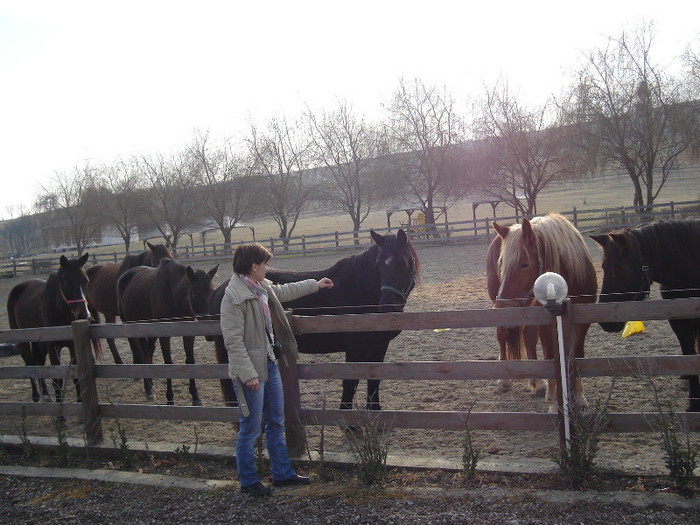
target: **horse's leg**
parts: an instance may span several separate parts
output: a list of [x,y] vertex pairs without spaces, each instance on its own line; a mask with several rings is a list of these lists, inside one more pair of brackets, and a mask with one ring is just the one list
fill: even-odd
[[[700,325],[700,321],[693,319],[685,320],[669,320],[669,323],[677,338],[680,344],[683,355],[696,355],[696,345],[698,342],[698,334]],[[687,409],[688,412],[700,412],[700,383],[697,375],[684,375],[683,378],[688,380],[688,389],[689,403]]]
[[[60,366],[60,348],[57,343],[51,342],[53,343],[47,343],[47,350],[46,352],[49,358],[50,364],[54,366]],[[54,389],[56,402],[58,403],[62,402],[63,380],[60,378],[54,378],[52,382]]]
[[[237,407],[238,403],[233,386],[233,381],[229,378],[225,379],[220,379],[220,386],[224,405],[230,407]],[[222,336],[215,336],[214,341],[216,361],[221,364],[228,363],[228,356]]]
[[[109,347],[114,360],[115,364],[123,364],[123,361],[119,354],[114,338],[107,338],[107,343]],[[112,324],[116,323],[116,316],[109,315],[105,314],[105,323],[112,323]]]
[[[147,340],[144,338],[127,338],[132,351],[134,364],[145,364],[152,363],[152,359],[153,351],[149,351],[147,347],[149,346]],[[152,378],[144,377],[143,380],[146,400],[151,401],[155,401],[155,397],[153,389],[153,383]],[[151,355],[149,359],[147,359],[147,355]]]
[[[81,403],[82,399],[80,387],[79,378],[74,378],[73,380],[76,391],[76,402]],[[72,344],[69,347],[70,359],[70,363],[72,366],[76,366],[76,357],[74,348]]]
[[[585,338],[590,325],[588,324],[578,324],[574,326],[574,354],[575,358],[583,358],[585,354],[584,351]],[[586,409],[588,405],[584,392],[582,381],[578,373],[574,379],[574,401],[579,409]]]
[[353,409],[353,399],[359,383],[359,380],[351,379],[352,380],[344,379],[342,382],[342,395],[341,400],[340,409]]
[[[159,340],[164,362],[166,364],[173,364],[171,350],[170,337],[160,337]],[[174,405],[174,396],[172,388],[172,378],[168,377],[166,380],[166,400],[168,405]]]
[[[376,379],[371,379],[367,381],[367,410],[381,410],[379,392],[380,380]],[[387,352],[389,341],[385,342],[370,348],[370,354],[366,360],[370,362],[376,362],[380,363],[384,361]]]
[[[24,361],[26,366],[44,366],[45,360],[40,352],[39,344],[35,342],[24,342],[16,344]],[[32,393],[32,398],[33,402],[46,401],[50,401],[50,396],[44,380],[30,377],[30,381]],[[41,395],[39,392],[41,389]]]
[[[186,364],[195,364],[194,351],[194,346],[195,336],[183,336],[183,345],[185,352],[186,360]],[[195,406],[201,406],[202,404],[197,391],[196,382],[194,378],[190,378],[190,382],[189,391],[192,398],[192,404]]]
[[[537,326],[530,326],[522,326],[522,335],[527,357],[528,359],[537,360],[537,351],[538,331]],[[532,378],[529,382],[529,386],[530,392],[535,393],[541,392],[543,394],[546,387],[540,379]],[[542,385],[541,389],[537,388]]]
[[[538,326],[538,333],[543,351],[543,359],[554,359],[554,339],[551,325]],[[545,382],[547,382],[547,389],[545,397],[548,407],[548,413],[558,413],[558,404],[556,394],[556,379],[550,379]]]
[[[507,347],[507,343],[510,329],[507,327],[497,327],[497,331],[496,333],[499,346],[499,360],[504,361],[508,359]],[[512,387],[512,382],[508,379],[499,379],[496,392],[503,393],[510,391]]]

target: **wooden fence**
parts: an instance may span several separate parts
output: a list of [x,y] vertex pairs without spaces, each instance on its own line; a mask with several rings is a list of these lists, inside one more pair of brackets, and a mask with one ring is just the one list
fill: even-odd
[[[41,341],[75,339],[77,366],[0,367],[0,379],[43,378],[78,378],[83,395],[83,403],[38,403],[0,402],[0,415],[29,416],[45,415],[82,417],[88,445],[103,441],[102,422],[105,418],[207,421],[238,421],[238,410],[227,407],[207,407],[101,403],[98,397],[97,381],[106,378],[131,378],[216,379],[227,378],[227,364],[174,365],[95,365],[91,352],[90,337],[203,336],[221,334],[218,321],[139,323],[123,325],[92,325],[85,321],[75,321],[72,326],[0,331],[0,342]],[[284,384],[287,421],[313,425],[359,424],[359,411],[313,409],[301,407],[299,381],[333,379],[464,380],[526,379],[533,377],[557,380],[561,408],[562,381],[558,356],[552,360],[370,363],[299,364],[290,360],[286,366],[280,365]],[[625,358],[573,358],[571,330],[574,324],[607,321],[700,318],[700,299],[650,300],[637,303],[569,304],[562,318],[565,350],[565,367],[571,386],[573,377],[686,375],[700,373],[700,356],[681,355]],[[324,316],[313,317],[290,316],[296,333],[395,330],[427,330],[435,328],[468,328],[525,325],[549,325],[556,335],[554,316],[541,306],[503,309]],[[413,411],[380,411],[379,420],[394,428],[410,428],[463,430],[466,420],[472,430],[552,431],[563,437],[562,414],[516,412]],[[610,413],[605,432],[652,432],[649,413]],[[303,451],[302,431],[296,424],[288,424],[287,436],[290,453],[299,457]],[[700,430],[700,413],[678,415],[689,429]]]
[[[699,214],[700,201],[656,203],[650,211],[628,206],[590,209],[573,209],[560,211],[580,230],[611,229],[662,219],[680,218]],[[415,225],[397,225],[390,229],[395,231],[400,227],[406,229],[414,244],[455,244],[490,239],[495,233],[491,225],[495,221],[504,224],[519,222],[522,217],[512,216],[492,218]],[[277,256],[296,255],[309,255],[321,252],[337,252],[347,250],[364,249],[371,241],[368,228],[358,231],[336,232],[281,238],[257,239]],[[59,256],[55,254],[45,254],[37,257],[15,258],[0,261],[0,276],[11,277],[26,274],[43,274],[57,269]],[[194,262],[215,258],[229,257],[238,242],[229,244],[219,243],[192,245],[180,244],[174,251],[174,255],[178,260]],[[135,254],[139,251],[124,252],[98,253],[88,249],[91,264],[119,263],[127,254]],[[390,228],[373,228],[379,232],[387,232]],[[65,255],[77,255],[74,251]]]

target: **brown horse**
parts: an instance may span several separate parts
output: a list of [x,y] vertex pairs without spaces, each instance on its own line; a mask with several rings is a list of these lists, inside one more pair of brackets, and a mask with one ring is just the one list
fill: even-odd
[[[497,339],[499,346],[499,357],[500,361],[522,359],[522,351],[523,345],[528,359],[537,359],[537,344],[538,338],[537,327],[532,325],[516,327],[497,327]],[[498,261],[501,251],[502,237],[498,234],[490,244],[487,253],[487,262],[486,271],[488,296],[495,303],[501,283],[498,271]],[[502,379],[498,382],[498,392],[508,392],[512,386],[510,380]],[[532,393],[538,392],[538,383],[537,379],[530,379],[529,388]],[[498,224],[494,222],[494,229],[503,229]]]
[[[8,321],[11,329],[34,328],[52,326],[69,325],[73,320],[90,318],[85,297],[85,289],[88,279],[83,267],[88,259],[87,253],[78,259],[68,259],[64,256],[60,257],[58,270],[50,275],[46,281],[39,279],[31,279],[21,282],[12,289],[7,300]],[[48,354],[51,365],[60,365],[60,349],[67,346],[70,352],[71,364],[75,364],[74,346],[72,340],[60,341],[28,342],[16,343],[26,366],[44,366]],[[32,378],[31,382],[33,402],[40,401],[40,396],[36,381]],[[60,402],[62,395],[62,380],[54,380],[56,400]],[[50,397],[45,382],[40,379],[41,395],[47,401]],[[80,400],[80,392],[76,381],[77,396]]]
[[[119,315],[122,322],[162,320],[189,320],[208,313],[209,296],[214,292],[212,281],[218,270],[218,265],[208,272],[193,269],[166,258],[161,260],[156,268],[140,266],[127,270],[117,281],[117,290]],[[134,358],[134,363],[152,364],[156,337],[128,339]],[[185,351],[187,364],[194,364],[194,336],[183,336],[183,346]],[[159,337],[164,363],[172,364],[170,337]],[[193,405],[201,405],[195,380],[190,378],[190,391]],[[146,395],[149,400],[155,399],[151,378],[143,378]],[[172,381],[168,378],[166,397],[168,405],[173,405]]]
[[[90,311],[96,322],[100,322],[99,312],[103,314],[107,323],[115,323],[118,316],[118,310],[116,290],[119,277],[127,270],[139,266],[156,267],[163,258],[174,259],[168,245],[154,245],[146,241],[147,250],[136,255],[128,255],[119,263],[95,265],[86,270],[89,280],[86,292]],[[116,364],[123,364],[113,339],[106,339]]]
[[[566,281],[572,302],[594,303],[597,296],[597,279],[591,256],[581,235],[567,219],[560,215],[552,213],[542,217],[536,217],[531,220],[524,219],[522,225],[514,225],[509,228],[493,225],[502,240],[501,252],[498,261],[500,284],[495,300],[495,308],[532,305],[533,285],[538,276],[549,271],[560,274]],[[552,332],[549,326],[539,326],[538,331],[545,359],[553,359],[556,351]],[[576,324],[574,328],[574,343],[575,357],[584,358],[584,344],[589,324]],[[550,412],[556,412],[555,381],[548,381],[546,398]],[[586,405],[580,378],[575,381],[576,403]]]

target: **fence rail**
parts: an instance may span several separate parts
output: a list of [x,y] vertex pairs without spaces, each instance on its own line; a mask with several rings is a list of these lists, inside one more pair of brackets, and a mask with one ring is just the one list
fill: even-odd
[[[681,218],[700,214],[700,201],[671,202],[654,204],[650,209],[628,206],[588,209],[573,209],[560,211],[580,230],[613,229],[661,219]],[[495,234],[491,224],[495,221],[505,224],[522,220],[517,216],[502,216],[504,217],[457,221],[420,225],[403,225],[391,228],[395,230],[401,227],[407,230],[414,244],[451,244],[485,240]],[[309,255],[321,252],[336,252],[346,250],[363,249],[371,242],[368,228],[356,231],[323,233],[282,238],[257,239],[277,256]],[[57,269],[58,261],[56,254],[46,254],[35,257],[20,257],[0,260],[0,277],[12,277],[20,275],[48,273]],[[195,262],[211,258],[228,257],[239,243],[234,242],[229,244],[215,243],[188,246],[183,244],[172,251],[177,259]],[[90,252],[90,264],[118,263],[127,255],[134,255],[137,251],[104,253]],[[390,228],[373,228],[379,232],[390,232]],[[77,255],[73,250],[66,255]]]
[[[117,325],[92,325],[85,321],[77,321],[70,326],[0,331],[0,342],[44,341],[73,339],[76,347],[77,366],[0,367],[0,379],[41,378],[77,378],[83,393],[82,403],[42,404],[14,402],[0,402],[0,415],[28,416],[49,415],[70,415],[83,417],[88,444],[95,444],[103,439],[101,421],[106,418],[126,418],[207,421],[238,421],[238,410],[228,407],[208,407],[99,403],[97,381],[108,378],[123,378],[228,379],[227,364],[174,365],[103,365],[93,363],[90,344],[91,337],[202,336],[221,334],[218,321],[207,320]],[[280,366],[285,386],[285,405],[287,421],[299,421],[307,425],[332,424],[357,424],[361,415],[357,411],[302,408],[299,393],[299,382],[323,379],[390,379],[423,381],[522,379],[537,377],[557,380],[559,396],[563,390],[558,357],[552,360],[368,363],[298,364],[292,360]],[[393,313],[307,317],[290,316],[295,333],[394,330],[421,330],[439,327],[466,328],[523,325],[549,325],[556,335],[552,314],[540,307],[414,313]],[[562,433],[562,414],[518,412],[412,411],[380,411],[378,418],[397,428],[462,430],[467,419],[472,430],[550,431]],[[700,356],[660,356],[629,358],[592,358],[574,359],[572,349],[567,347],[565,354],[567,375],[585,377],[683,375],[700,373]],[[570,331],[574,324],[607,321],[700,318],[700,299],[678,299],[674,300],[653,300],[640,303],[568,304],[563,325]],[[612,413],[605,432],[643,432],[652,430],[649,415],[640,413]],[[303,452],[303,436],[297,425],[287,425],[289,451],[297,456]],[[682,420],[690,430],[700,430],[700,414],[680,414]],[[565,331],[564,341],[572,340]]]

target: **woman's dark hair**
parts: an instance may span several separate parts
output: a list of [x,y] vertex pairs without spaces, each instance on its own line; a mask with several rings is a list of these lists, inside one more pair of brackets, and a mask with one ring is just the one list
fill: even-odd
[[249,244],[239,245],[236,249],[233,256],[233,269],[236,274],[247,275],[250,273],[253,264],[262,264],[269,261],[272,257],[271,253],[259,243],[251,243]]

